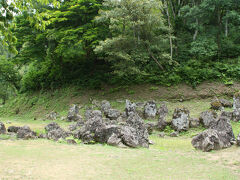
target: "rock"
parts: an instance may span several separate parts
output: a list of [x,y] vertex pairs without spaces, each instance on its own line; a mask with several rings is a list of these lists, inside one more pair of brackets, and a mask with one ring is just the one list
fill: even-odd
[[234,109],[232,113],[232,120],[235,122],[239,122],[240,120],[240,109]]
[[118,110],[114,109],[109,109],[105,114],[107,118],[109,118],[111,120],[117,120],[118,118],[118,116],[119,118],[121,114]]
[[212,122],[213,123],[216,121],[217,117],[217,113],[215,111],[209,110],[207,111],[205,111],[200,114],[200,121],[205,128],[209,128]]
[[233,107],[233,103],[230,101],[225,99],[221,99],[218,101],[220,101],[222,106],[225,107],[232,108]]
[[52,122],[46,126],[45,127],[45,131],[48,132],[52,131],[53,130],[61,128],[60,127],[56,122]]
[[136,129],[133,128],[128,126],[123,126],[121,130],[122,137],[123,143],[130,147],[131,147],[135,148],[139,146],[139,143],[137,134]]
[[147,124],[146,122],[147,131],[148,129],[148,134],[151,135],[152,134],[154,129],[155,129],[156,125],[156,124],[152,122],[148,122]]
[[174,133],[173,131],[170,135],[170,137],[178,137],[179,134],[176,130]]
[[151,140],[149,140],[149,144],[152,145],[156,144]]
[[218,99],[216,99],[212,101],[211,104],[211,109],[216,110],[222,110],[222,106],[223,107],[221,103]]
[[107,143],[110,137],[111,137],[114,133],[116,137],[120,139],[121,142],[120,134],[121,130],[120,126],[116,125],[109,125],[105,126],[103,125],[96,129],[94,137],[94,140],[97,142],[103,143]]
[[176,108],[173,115],[172,124],[173,129],[180,132],[181,131],[185,131],[189,129],[189,110],[185,108]]
[[53,111],[51,112],[50,113],[46,115],[46,119],[51,120],[56,120],[59,116],[59,114],[57,112]]
[[210,128],[201,133],[193,138],[192,141],[192,145],[197,149],[208,152],[209,151],[213,150],[217,150],[229,147],[234,143],[235,139],[233,132],[232,127],[230,123],[230,120],[225,117],[220,116],[220,117],[218,120],[211,124]]
[[68,133],[59,126],[56,122],[53,122],[51,123],[46,126],[45,125],[45,130],[47,133],[47,138],[53,140],[57,141],[61,138],[64,139],[70,135],[69,133]]
[[109,145],[116,146],[120,146],[118,145],[122,144],[121,139],[122,138],[118,138],[120,137],[114,133],[108,138],[107,143]]
[[161,117],[166,117],[168,113],[168,109],[165,103],[161,105],[157,112],[157,114]]
[[54,129],[48,132],[47,135],[48,139],[52,140],[57,141],[60,139],[64,139],[70,135],[71,134],[69,134],[61,128],[57,128],[59,129]]
[[166,127],[168,125],[166,121],[165,122],[165,117],[160,116],[157,123],[156,127],[158,130],[163,131]]
[[100,108],[101,108],[101,103],[100,102],[96,100],[92,100],[92,103],[95,107]]
[[78,121],[82,120],[81,114],[80,116],[79,113],[79,106],[74,104],[70,107],[67,117],[67,120],[71,122],[72,121]]
[[26,139],[31,139],[36,138],[36,133],[31,130],[29,126],[22,126],[24,127],[20,127],[17,132],[17,138]]
[[225,133],[217,131],[218,130],[212,129],[207,129],[198,135],[193,138],[191,142],[194,148],[199,149],[205,152],[208,152],[212,150],[217,150],[225,148],[232,146],[231,145],[230,141],[226,138],[225,137]]
[[155,117],[157,113],[157,106],[155,102],[156,101],[151,101],[147,102],[144,106],[144,117],[147,118],[155,118]]
[[126,115],[127,117],[131,115],[129,114],[135,114],[136,112],[136,104],[131,102],[132,101],[126,100],[126,105],[125,109]]
[[62,116],[60,119],[62,121],[68,120],[67,119],[67,118]]
[[75,140],[73,139],[67,139],[67,144],[77,144]]
[[84,125],[84,121],[77,121],[76,123],[69,125],[69,128],[67,128],[71,131],[74,131],[78,128]]
[[233,112],[222,111],[220,116],[223,117],[225,117],[229,119],[229,120],[233,120]]
[[233,99],[233,121],[237,122],[240,121],[240,93],[235,93]]
[[161,132],[157,135],[162,138],[165,137],[165,133],[163,132]]
[[189,124],[190,128],[195,128],[200,126],[200,120],[197,118],[191,118],[189,119],[190,123]]
[[240,147],[240,134],[239,132],[236,143],[238,147],[239,145]]
[[13,133],[17,133],[17,131],[21,128],[19,127],[13,126],[9,126],[7,130],[9,132]]
[[109,101],[105,100],[104,99],[101,103],[101,111],[105,113],[107,113],[110,108],[111,110],[111,105]]
[[39,133],[38,138],[43,139],[47,139],[47,135],[45,134],[40,134]]
[[105,127],[105,125],[103,121],[101,111],[95,110],[91,112],[89,118],[84,124],[74,135],[77,138],[82,140],[84,144],[85,143],[92,143],[94,140],[95,142],[94,138],[96,130],[99,128],[99,129]]
[[210,129],[213,129],[218,131],[219,132],[223,132],[226,134],[224,135],[227,140],[228,138],[230,143],[231,141],[231,143],[235,141],[235,138],[232,128],[230,121],[230,119],[225,118],[227,117],[221,117],[220,115],[220,117],[216,122],[211,125]]
[[[147,128],[145,124],[144,123],[143,119],[142,119],[136,114],[130,114],[130,115],[127,120],[126,123],[126,125],[131,127],[135,129],[135,134],[133,133],[136,137],[137,141],[138,139],[138,145],[136,146],[143,147],[149,147],[149,141],[148,136],[149,136]],[[130,130],[130,131],[134,132],[131,130]]]
[[6,133],[6,129],[5,125],[1,122],[0,123],[0,134],[5,134]]

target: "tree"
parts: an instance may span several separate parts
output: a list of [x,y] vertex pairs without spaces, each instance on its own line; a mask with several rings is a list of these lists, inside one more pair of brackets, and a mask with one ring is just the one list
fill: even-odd
[[170,61],[168,38],[169,28],[164,24],[166,23],[160,11],[161,5],[160,1],[151,0],[153,1],[143,0],[121,0],[123,1],[113,0],[113,1],[104,1],[104,10],[100,11],[100,15],[95,19],[99,23],[109,23],[110,32],[108,38],[100,43],[95,50],[96,53],[101,54],[104,59],[111,63],[115,73],[116,73],[120,76],[137,75],[141,74],[143,75],[147,73],[146,66],[156,66],[163,70],[164,63]]

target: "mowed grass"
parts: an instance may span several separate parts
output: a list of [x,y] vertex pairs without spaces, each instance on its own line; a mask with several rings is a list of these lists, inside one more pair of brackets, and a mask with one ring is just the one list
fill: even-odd
[[[224,179],[228,180],[240,178],[240,171],[223,164],[219,163],[219,159],[210,159],[211,155],[216,156],[216,152],[210,153],[205,153],[192,149],[190,142],[190,138],[162,138],[152,137],[156,144],[147,149],[122,149],[104,145],[70,145],[62,144],[46,140],[32,140],[26,141],[22,140],[14,141],[8,140],[0,141],[0,179],[88,179],[175,179],[179,180],[184,179]],[[237,154],[234,157],[240,153],[240,149],[235,149],[233,153]]]
[[[169,137],[161,138],[157,136],[158,132],[155,132],[150,138],[155,144],[148,149],[141,148],[139,149],[123,149],[100,144],[92,145],[71,145],[63,144],[47,140],[15,140],[14,138],[9,140],[0,140],[0,180],[5,179],[67,179],[71,180],[78,179],[141,179],[174,179],[179,180],[184,179],[212,179],[224,179],[228,180],[235,179],[240,179],[240,148],[235,146],[224,150],[207,153],[195,150],[191,144],[191,137],[204,130],[203,128],[197,128],[181,134],[180,137],[174,138]],[[184,106],[190,109],[191,117],[198,117],[202,111],[209,109],[210,100],[194,100],[182,102],[166,102],[169,110],[168,120],[171,120],[172,114],[175,108]],[[40,119],[34,121],[32,117],[25,116],[5,117],[0,119],[7,127],[11,125],[19,126],[28,125],[34,130],[40,133],[44,131],[44,126],[51,122],[48,120],[44,121]],[[112,102],[112,106],[120,110],[124,110],[124,102]],[[232,122],[233,128],[235,136],[240,132],[240,123]],[[66,129],[70,123],[58,120],[56,122]],[[59,112],[66,116],[66,112]],[[10,124],[6,123],[10,121]]]

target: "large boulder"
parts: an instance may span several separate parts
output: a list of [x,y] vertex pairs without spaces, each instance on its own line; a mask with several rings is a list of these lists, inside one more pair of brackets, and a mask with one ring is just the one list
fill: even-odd
[[45,131],[48,132],[52,131],[53,130],[61,128],[60,127],[56,122],[53,122],[49,123],[49,124],[45,126]]
[[82,117],[79,113],[79,106],[74,104],[70,107],[67,117],[67,120],[71,122],[72,121],[78,121],[82,120]]
[[200,114],[200,121],[205,128],[209,128],[211,124],[215,122],[217,119],[217,114],[216,112],[212,110],[207,110],[209,111],[205,111]]
[[84,125],[84,121],[77,121],[76,123],[72,124],[70,124],[68,129],[71,131],[74,131],[80,127]]
[[70,135],[70,134],[61,128],[56,122],[53,122],[51,123],[46,126],[45,125],[45,130],[47,134],[47,138],[53,140],[57,141],[58,140],[61,138],[64,139]]
[[200,122],[199,118],[190,118],[189,120],[189,124],[190,128],[195,128],[200,126]]
[[225,117],[220,117],[218,120],[211,124],[210,128],[201,133],[193,138],[192,141],[192,145],[197,149],[201,149],[199,150],[206,151],[217,150],[229,147],[234,143],[235,139],[230,122],[230,120]]
[[223,107],[221,101],[220,103],[220,99],[219,101],[217,98],[215,99],[211,102],[211,109],[216,110],[222,110]]
[[173,115],[172,124],[173,129],[179,132],[181,131],[185,131],[189,129],[189,113],[190,113],[188,109],[184,108],[176,108]]
[[101,111],[105,113],[103,114],[107,113],[110,108],[111,110],[111,105],[109,101],[105,100],[104,99],[101,103]]
[[210,129],[213,129],[218,131],[219,132],[224,132],[225,134],[225,138],[230,140],[228,141],[231,142],[231,143],[235,141],[235,138],[232,128],[230,121],[231,120],[225,117],[220,116],[218,120],[214,123],[211,125]]
[[126,115],[127,117],[131,115],[129,114],[135,114],[136,112],[136,104],[131,102],[132,101],[126,100],[126,105],[125,109]]
[[166,127],[168,124],[165,119],[165,117],[160,116],[157,123],[156,128],[161,131],[163,131]]
[[5,125],[1,122],[0,123],[0,134],[5,134],[6,133],[6,129]]
[[74,136],[77,138],[82,140],[84,144],[85,143],[90,143],[94,141],[95,141],[94,138],[95,133],[98,128],[103,128],[105,125],[102,118],[102,114],[101,111],[95,110],[89,114],[89,118],[80,129],[75,132]]
[[225,138],[225,133],[217,131],[218,130],[212,129],[207,129],[198,135],[193,138],[191,142],[194,148],[199,149],[205,152],[208,152],[212,150],[217,150],[229,147],[231,146],[231,144],[229,140]]
[[[136,114],[132,114],[128,117],[128,119],[127,119],[126,124],[127,126],[132,127],[130,129],[128,127],[127,128],[126,127],[124,128],[126,130],[126,129],[129,129],[130,131],[134,133],[132,135],[137,136],[135,137],[137,140],[138,141],[138,144],[137,145],[138,147],[149,147],[149,139],[148,139],[148,136],[149,136],[148,131],[146,125],[144,123],[143,119],[140,118],[139,115]],[[135,132],[133,130],[130,130],[132,128],[135,129]]]
[[147,118],[155,118],[155,117],[157,113],[157,106],[155,102],[156,101],[151,101],[147,102],[144,106],[144,117]]
[[233,120],[233,112],[223,111],[222,111],[220,115],[221,117],[225,117],[229,119],[229,120]]
[[111,120],[117,120],[118,118],[118,116],[119,118],[121,114],[118,110],[114,109],[109,109],[105,114],[107,118],[109,118]]
[[61,128],[57,128],[59,129],[54,129],[48,132],[47,134],[47,138],[52,140],[57,141],[62,138],[63,139],[67,138],[70,134],[66,132],[66,131]]
[[237,122],[240,121],[240,93],[235,93],[233,99],[233,121]]
[[[94,140],[97,142],[103,143],[107,143],[108,142],[110,137],[113,138],[110,140],[111,144],[114,144],[117,146],[116,142],[121,142],[121,136],[120,131],[121,133],[121,127],[117,125],[105,125],[107,126],[103,126],[96,129],[94,136]],[[113,143],[113,139],[115,137],[116,138],[114,143]]]
[[236,143],[238,147],[239,145],[240,147],[240,134],[239,132]]
[[221,103],[223,107],[228,107],[229,108],[233,107],[233,103],[231,101],[224,99],[219,99],[219,100]]
[[160,117],[166,117],[168,113],[168,109],[165,103],[163,103],[158,110],[157,113]]
[[9,126],[7,130],[9,133],[17,133],[17,132],[20,128],[21,127],[13,126]]
[[31,139],[36,138],[36,132],[32,131],[29,126],[22,126],[24,127],[20,127],[17,132],[17,138],[26,139]]

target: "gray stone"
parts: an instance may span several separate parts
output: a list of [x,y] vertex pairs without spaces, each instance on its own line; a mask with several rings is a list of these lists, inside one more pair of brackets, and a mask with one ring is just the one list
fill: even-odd
[[0,123],[0,134],[5,134],[6,133],[6,129],[5,125],[1,122]]
[[118,116],[119,118],[121,114],[118,110],[114,109],[109,109],[105,114],[107,118],[109,118],[111,120],[117,120],[118,118]]
[[190,123],[190,125],[189,123],[190,128],[195,128],[200,126],[200,120],[197,118],[191,118],[189,119]]
[[233,107],[233,103],[231,101],[224,99],[219,99],[219,100],[221,103],[223,107],[233,108],[231,107]]
[[143,119],[142,119],[136,114],[131,114],[128,118],[126,122],[127,126],[129,126],[135,129],[136,130],[136,134],[135,135],[137,136],[138,142],[138,146],[141,147],[149,147],[149,141],[148,136],[149,136],[147,128],[145,124],[144,123]]
[[9,126],[7,130],[8,132],[13,133],[17,133],[17,132],[20,128],[21,127],[13,126]]
[[109,145],[115,146],[119,146],[119,145],[123,143],[120,141],[122,141],[120,137],[119,139],[119,136],[114,133],[108,138],[107,143]]
[[144,117],[147,118],[155,118],[155,117],[157,113],[157,106],[155,102],[156,101],[151,101],[147,102],[144,106]]
[[174,133],[173,131],[170,135],[170,137],[178,137],[179,135],[179,134],[176,130]]
[[105,113],[107,113],[110,108],[111,110],[111,105],[109,101],[105,100],[104,99],[101,103],[101,111]]
[[237,122],[240,121],[240,98],[239,93],[238,93],[234,95],[233,100],[233,121]]
[[168,109],[165,103],[161,105],[157,112],[157,114],[161,117],[166,117],[168,113]]
[[162,138],[165,137],[165,133],[163,132],[161,132],[157,135]]
[[176,108],[173,115],[172,124],[173,129],[180,132],[181,131],[185,131],[189,129],[189,110],[185,108]]
[[229,120],[233,120],[233,112],[222,111],[220,116],[223,117],[225,117],[229,119]]
[[75,140],[73,139],[67,139],[67,144],[73,144],[73,145],[77,144]]
[[157,126],[156,123],[151,122],[147,122],[149,123],[146,123],[147,131],[148,129],[148,133],[150,136],[153,132],[153,131],[156,127]]
[[69,125],[69,128],[67,128],[71,131],[74,131],[78,128],[84,125],[84,121],[77,121],[76,123]]
[[57,129],[61,128],[60,127],[56,122],[52,122],[50,123],[46,126],[45,127],[45,131],[47,132]]
[[234,143],[235,139],[230,122],[230,120],[225,117],[220,117],[218,120],[211,124],[210,128],[204,131],[192,139],[192,144],[194,147],[194,148],[202,150],[207,152],[213,150],[217,150],[229,147]]
[[54,129],[48,132],[47,135],[48,139],[55,140],[53,141],[58,141],[60,139],[64,139],[70,135],[70,134],[65,131],[61,128],[57,128],[59,129]]
[[239,145],[240,147],[240,134],[239,132],[236,143],[238,147]]
[[131,115],[129,114],[135,114],[136,112],[136,104],[131,102],[132,101],[126,100],[126,105],[125,109],[126,115],[127,117]]
[[79,113],[79,106],[74,104],[70,107],[67,117],[67,120],[71,122],[72,121],[78,121],[82,120],[82,118],[80,114]]
[[17,138],[26,139],[31,139],[36,138],[36,133],[31,130],[29,126],[22,126],[24,127],[20,127],[17,132]]
[[165,117],[160,116],[157,123],[156,128],[161,131],[163,131],[166,127],[168,124],[165,120]]
[[209,110],[207,111],[205,111],[200,114],[200,121],[205,128],[209,128],[211,124],[215,122],[217,119],[217,113],[215,111]]
[[220,101],[221,100],[218,100],[217,98],[215,99],[211,102],[211,109],[216,110],[222,110],[223,107]]
[[199,149],[205,152],[208,152],[212,150],[217,150],[225,148],[232,146],[231,145],[230,141],[226,138],[225,139],[225,134],[224,132],[220,132],[214,129],[207,129],[198,135],[193,138],[191,142],[194,148]]

